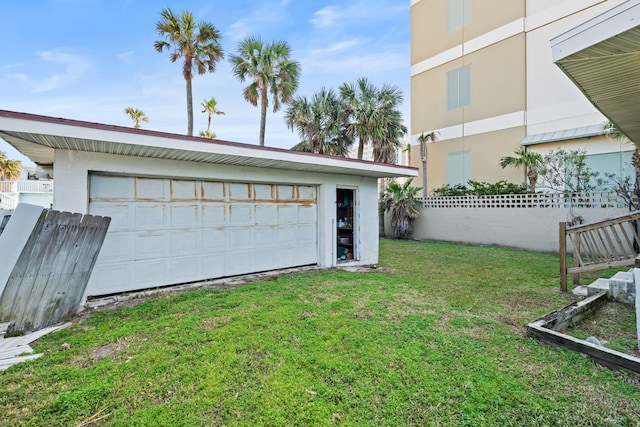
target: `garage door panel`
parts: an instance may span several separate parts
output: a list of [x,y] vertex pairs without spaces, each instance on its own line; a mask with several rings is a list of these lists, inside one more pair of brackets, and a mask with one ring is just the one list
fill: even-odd
[[167,280],[170,276],[169,264],[167,260],[138,261],[134,262],[134,284],[141,286],[141,288],[152,287],[167,283]]
[[100,287],[92,286],[87,287],[87,295],[101,295],[121,292],[132,288],[132,272],[133,268],[132,264],[124,264],[120,263],[114,264],[97,264],[93,269],[91,278],[92,282],[101,284]]
[[198,199],[198,195],[197,186],[198,182],[190,180],[183,180],[172,179],[170,182],[170,193],[172,201],[192,201]]
[[135,191],[135,199],[143,201],[169,201],[170,197],[169,180],[157,178],[147,178],[139,177],[134,179]]
[[195,227],[201,225],[200,210],[198,204],[172,204],[170,207],[171,217],[170,222],[171,226],[188,227]]
[[251,184],[245,183],[228,183],[229,193],[229,201],[246,201],[253,200],[251,188]]
[[201,258],[202,279],[221,277],[228,275],[226,272],[226,253],[215,255],[206,255]]
[[227,221],[227,206],[222,204],[217,204],[207,203],[202,206],[202,226],[221,226],[226,225]]
[[279,247],[293,247],[296,241],[296,226],[278,226],[276,229],[276,242]]
[[201,233],[197,232],[197,230],[177,230],[171,232],[171,254],[174,255],[193,254],[199,252],[200,248]]
[[298,186],[298,201],[310,201],[315,202],[317,198],[316,193],[316,187],[310,186]]
[[253,230],[254,236],[253,241],[257,248],[274,247],[276,243],[275,238],[275,232],[274,227],[270,226],[264,227],[255,227]]
[[236,226],[248,226],[253,225],[252,214],[253,206],[250,204],[231,204],[229,207],[229,225]]
[[167,240],[169,232],[165,231],[163,232],[144,232],[136,234],[135,239],[136,259],[148,259],[169,256]]
[[253,241],[253,237],[252,228],[248,227],[230,227],[226,229],[227,235],[227,240],[229,247],[234,249],[239,248],[250,248],[254,247]]
[[277,197],[279,201],[291,201],[295,200],[297,195],[295,193],[295,187],[291,185],[278,185],[277,188]]
[[115,261],[124,262],[135,258],[135,245],[134,236],[129,233],[121,232],[114,232],[107,235],[100,250],[97,262],[102,263],[117,262]]
[[297,205],[293,204],[287,204],[283,205],[277,205],[278,224],[296,224],[298,221],[298,209]]
[[172,257],[170,263],[170,276],[173,283],[182,283],[197,280],[202,277],[200,269],[201,263],[200,256],[178,257]]
[[154,177],[112,177],[96,174],[91,176],[89,210],[91,214],[110,216],[112,221],[88,287],[88,295],[99,295],[274,269],[317,263],[317,187],[281,184],[203,181]]
[[266,225],[273,225],[277,224],[277,210],[276,205],[267,203],[261,204],[255,204],[255,225],[259,226]]
[[92,205],[92,214],[94,215],[107,216],[111,218],[109,229],[111,231],[127,230],[131,228],[135,225],[135,212],[133,208],[130,204],[126,203],[100,202],[94,202]]
[[200,196],[201,200],[206,201],[226,201],[226,188],[223,182],[205,182],[200,183],[201,192]]
[[123,200],[133,200],[135,196],[134,186],[134,182],[131,178],[127,177],[104,176],[100,175],[92,175],[90,181],[90,190],[94,200],[108,200],[112,201]]
[[298,238],[298,243],[303,245],[307,244],[311,244],[315,245],[317,241],[317,232],[315,224],[300,224],[297,228],[297,232],[296,234]]
[[203,251],[209,253],[215,252],[226,251],[228,246],[226,242],[225,232],[224,229],[204,229],[201,233]]
[[255,271],[264,271],[272,269],[276,262],[276,258],[278,257],[278,252],[271,249],[259,249],[254,252],[254,259]]
[[163,228],[169,224],[167,212],[168,207],[165,205],[157,203],[144,203],[135,205],[135,228]]
[[255,271],[253,255],[254,251],[249,250],[247,251],[240,251],[228,253],[226,257],[226,262],[227,268],[226,270],[228,275],[235,275],[244,274]]
[[315,205],[300,205],[296,208],[298,208],[298,223],[302,223],[311,224],[315,227],[317,223],[317,209]]

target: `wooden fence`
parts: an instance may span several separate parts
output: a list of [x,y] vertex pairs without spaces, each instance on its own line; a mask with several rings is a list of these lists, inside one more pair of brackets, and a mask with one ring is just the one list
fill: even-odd
[[10,322],[9,332],[21,332],[37,330],[56,323],[68,315],[75,313],[79,306],[94,265],[103,242],[110,222],[110,218],[49,210],[43,210],[12,270],[0,299],[0,322]]
[[[573,274],[573,284],[579,284],[579,274],[583,272],[603,269],[611,267],[632,266],[638,253],[638,245],[640,241],[638,234],[638,222],[640,218],[640,211],[636,211],[595,222],[568,227],[566,222],[559,222],[559,244],[561,287],[562,292],[567,290],[567,274]],[[573,267],[567,267],[567,244],[568,240],[573,245]]]

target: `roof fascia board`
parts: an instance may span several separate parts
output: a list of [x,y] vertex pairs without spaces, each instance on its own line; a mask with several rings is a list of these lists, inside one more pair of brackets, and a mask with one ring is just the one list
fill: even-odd
[[629,0],[591,19],[556,37],[551,40],[553,61],[556,63],[584,49],[594,45],[640,25],[640,0]]
[[0,130],[82,139],[89,141],[105,141],[137,146],[226,155],[238,158],[253,158],[274,160],[286,167],[286,163],[309,164],[344,170],[344,173],[355,174],[360,171],[369,176],[377,173],[380,177],[401,176],[417,176],[417,168],[377,163],[354,159],[347,159],[275,148],[268,148],[224,141],[206,142],[196,138],[175,134],[134,130],[126,128],[76,121],[4,111],[0,111]]

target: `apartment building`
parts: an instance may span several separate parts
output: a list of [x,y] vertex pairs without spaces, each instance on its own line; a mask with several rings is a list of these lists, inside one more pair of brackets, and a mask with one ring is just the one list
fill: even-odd
[[501,157],[510,155],[521,146],[544,154],[559,147],[585,150],[590,167],[601,173],[630,174],[633,145],[608,138],[602,127],[607,119],[587,99],[566,75],[553,63],[550,40],[586,21],[621,4],[623,0],[411,0],[411,123],[412,165],[421,167],[420,176],[424,175],[418,138],[423,133],[435,132],[436,140],[427,144],[427,188],[431,190],[446,184],[466,183],[470,179],[493,182],[503,179],[516,183],[524,181],[523,170],[501,169],[498,164]]

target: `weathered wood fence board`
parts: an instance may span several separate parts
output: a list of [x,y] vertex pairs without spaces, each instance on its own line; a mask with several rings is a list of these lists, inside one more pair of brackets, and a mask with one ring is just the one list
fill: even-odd
[[[569,227],[564,222],[560,222],[559,231],[561,290],[567,291],[567,275],[572,273],[574,284],[579,284],[579,273],[613,267],[632,266],[638,253],[640,240],[638,232],[638,221],[640,221],[640,211],[634,211],[600,221]],[[567,267],[567,241],[573,245],[573,267]]]
[[48,210],[43,210],[10,275],[3,293],[0,297],[0,322],[5,321],[12,322],[9,331],[30,331],[54,324],[67,315],[74,313],[80,305],[82,297],[108,228],[111,218]]

